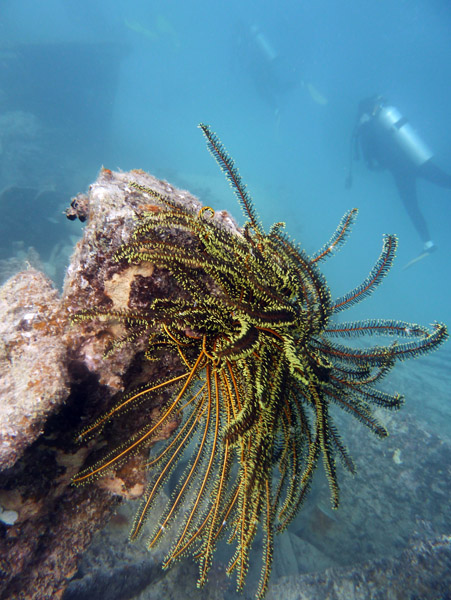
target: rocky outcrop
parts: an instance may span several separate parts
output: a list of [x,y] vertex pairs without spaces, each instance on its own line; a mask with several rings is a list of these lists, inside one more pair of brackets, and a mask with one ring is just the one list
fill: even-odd
[[[139,215],[156,203],[128,185],[132,179],[176,200],[200,208],[200,202],[192,196],[142,172],[115,173],[103,168],[98,179],[87,192],[74,198],[67,215],[87,222],[83,236],[77,244],[68,269],[61,296],[46,276],[32,268],[17,274],[5,283],[0,293],[0,598],[43,599],[61,597],[95,531],[102,528],[121,497],[136,498],[144,491],[145,480],[141,456],[136,456],[113,477],[102,479],[97,485],[75,488],[71,485],[71,478],[104,441],[77,444],[76,437],[81,427],[102,412],[115,394],[122,392],[130,383],[151,375],[152,363],[144,374],[142,351],[146,338],[119,349],[108,360],[104,359],[105,350],[122,325],[111,321],[91,321],[71,326],[71,316],[80,310],[97,306],[117,310],[144,296],[175,293],[175,287],[168,273],[160,272],[151,265],[136,267],[114,263],[113,252],[129,239]],[[109,433],[119,444],[138,423],[125,420]],[[170,434],[170,429],[161,433],[162,438]]]

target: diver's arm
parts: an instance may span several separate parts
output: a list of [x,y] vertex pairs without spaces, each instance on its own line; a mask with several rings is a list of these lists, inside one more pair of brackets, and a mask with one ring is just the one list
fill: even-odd
[[366,121],[359,125],[358,130],[358,136],[363,157],[367,167],[373,171],[383,170],[384,167],[380,159],[379,145],[373,129],[373,124],[371,119],[370,121]]

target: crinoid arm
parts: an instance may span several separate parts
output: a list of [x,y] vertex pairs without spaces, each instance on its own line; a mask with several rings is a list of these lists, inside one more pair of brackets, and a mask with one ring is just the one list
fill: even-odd
[[213,133],[208,125],[203,124],[199,124],[199,128],[201,129],[207,140],[207,145],[209,150],[225,174],[233,189],[246,215],[248,216],[250,224],[255,233],[263,234],[263,230],[249,194],[233,161],[226,151],[218,137]]
[[391,361],[417,357],[434,349],[441,345],[448,337],[447,327],[443,324],[434,324],[431,331],[416,325],[403,322],[397,323],[393,321],[386,322],[382,320],[379,327],[378,321],[357,322],[348,324],[343,323],[337,328],[330,328],[331,336],[338,335],[345,337],[351,337],[363,335],[395,335],[401,337],[415,338],[413,341],[400,343],[395,342],[388,346],[375,346],[371,348],[358,348],[350,347],[339,344],[328,344],[324,338],[315,342],[315,346],[326,356],[333,360],[356,365],[365,363],[372,366],[382,366]]
[[360,321],[345,323],[337,323],[332,325],[328,325],[324,332],[329,337],[357,337],[369,335],[405,337],[426,337],[430,334],[429,329],[423,326],[402,321],[375,319]]
[[330,255],[334,252],[345,242],[354,222],[355,222],[358,212],[359,211],[355,208],[347,212],[342,218],[336,230],[330,240],[317,252],[309,259],[312,264],[322,260]]
[[387,234],[384,238],[383,249],[376,263],[368,276],[361,285],[347,293],[345,296],[339,298],[333,303],[332,308],[333,312],[337,313],[361,301],[370,295],[381,282],[390,269],[392,265],[395,256],[397,244],[397,240],[395,236]]
[[141,429],[95,464],[83,470],[73,479],[73,483],[78,484],[89,482],[109,472],[113,469],[117,469],[141,449],[144,445],[148,445],[170,418],[174,418],[181,407],[181,403],[184,398],[185,394],[197,372],[198,366],[202,358],[200,355],[191,372],[151,386],[144,386],[134,391],[120,400],[112,409],[103,415],[79,434],[79,439],[91,437],[94,430],[103,428],[106,423],[137,407],[142,403],[149,400],[152,395],[169,385],[175,385],[180,389],[171,402],[164,408],[155,422],[150,421],[145,427]]

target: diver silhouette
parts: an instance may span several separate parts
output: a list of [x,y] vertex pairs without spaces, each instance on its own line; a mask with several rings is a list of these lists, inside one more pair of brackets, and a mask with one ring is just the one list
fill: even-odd
[[251,81],[258,94],[272,110],[276,116],[279,116],[282,98],[299,84],[295,73],[294,66],[289,64],[279,53],[268,37],[257,24],[248,25],[240,24],[236,50],[237,54],[236,59],[246,73],[247,78]]
[[388,170],[392,175],[400,197],[411,221],[423,243],[423,254],[430,253],[437,248],[432,240],[427,223],[419,207],[416,182],[419,177],[444,188],[451,188],[451,176],[433,162],[433,153],[417,134],[405,117],[382,97],[375,95],[361,101],[358,108],[357,121],[351,139],[349,172],[346,182],[348,189],[352,184],[352,164],[353,158],[359,159],[359,146],[367,166],[371,170]]

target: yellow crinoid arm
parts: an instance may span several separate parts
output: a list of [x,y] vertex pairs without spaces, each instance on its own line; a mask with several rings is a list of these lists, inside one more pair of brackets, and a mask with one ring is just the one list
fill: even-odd
[[[197,374],[198,368],[204,356],[203,350],[201,351],[191,372],[186,375],[184,384],[174,400],[173,400],[160,417],[155,424],[140,431],[130,440],[120,446],[97,463],[85,469],[72,479],[73,484],[81,484],[86,483],[95,479],[112,468],[121,464],[151,438],[168,419],[179,407],[179,403],[183,398],[188,388]],[[173,380],[167,380],[166,385],[173,383]]]

